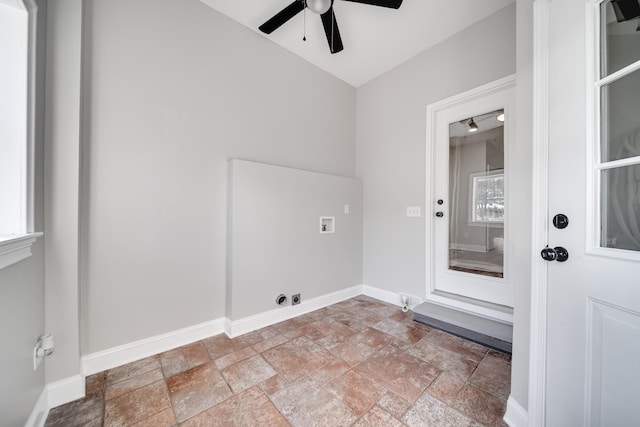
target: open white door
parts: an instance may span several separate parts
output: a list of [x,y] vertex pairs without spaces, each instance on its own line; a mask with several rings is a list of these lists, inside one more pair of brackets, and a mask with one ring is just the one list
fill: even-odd
[[[548,259],[567,250],[568,258],[565,262],[538,260],[534,269],[547,272],[546,289],[535,289],[546,280],[534,282],[532,363],[534,367],[532,382],[536,381],[535,375],[545,375],[546,386],[537,391],[545,395],[540,406],[530,405],[536,425],[561,426],[640,426],[640,231],[640,31],[636,31],[640,6],[637,0],[536,0],[536,41],[539,49],[535,67],[539,100],[536,124],[537,142],[548,140],[548,211],[545,219],[548,238]],[[546,372],[535,372],[540,354],[535,342],[536,316],[546,320],[546,340],[539,341],[546,347]],[[556,214],[566,214],[568,226],[559,229],[551,223]],[[534,403],[540,396],[532,395]],[[546,148],[544,141],[537,147]]]

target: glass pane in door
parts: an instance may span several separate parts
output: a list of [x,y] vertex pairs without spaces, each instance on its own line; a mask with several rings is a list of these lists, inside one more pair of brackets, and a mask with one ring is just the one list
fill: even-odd
[[[640,156],[640,69],[601,87],[601,161],[605,162],[633,157]],[[640,50],[640,37],[638,43]]]
[[601,76],[605,77],[627,66],[640,59],[640,2],[636,0],[605,0],[601,5]]
[[601,212],[602,222],[601,247],[640,251],[640,164],[610,169],[602,171],[601,182]]
[[504,170],[504,110],[498,110],[460,120],[449,125],[449,258],[448,268],[455,271],[503,278],[504,266],[504,223],[505,213]]

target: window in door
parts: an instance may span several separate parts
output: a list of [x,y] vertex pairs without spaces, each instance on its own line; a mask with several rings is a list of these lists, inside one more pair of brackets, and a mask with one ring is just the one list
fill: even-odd
[[598,74],[595,79],[596,120],[598,131],[599,155],[595,167],[599,182],[599,219],[599,247],[631,251],[640,251],[640,23],[640,3],[636,0],[605,0],[600,3],[599,57]]
[[450,202],[449,221],[449,270],[485,276],[502,278],[504,274],[504,256],[503,252],[505,204],[504,179],[505,155],[504,144],[504,109],[485,112],[449,124],[449,198]]

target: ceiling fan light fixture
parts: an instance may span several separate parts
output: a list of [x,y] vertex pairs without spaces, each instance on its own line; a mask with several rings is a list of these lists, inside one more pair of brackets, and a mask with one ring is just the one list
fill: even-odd
[[478,127],[476,123],[474,121],[472,117],[470,120],[469,118],[468,125],[469,127],[468,132],[474,132],[478,131]]
[[306,0],[306,6],[313,12],[317,14],[321,15],[327,12],[330,8],[332,4],[332,0]]

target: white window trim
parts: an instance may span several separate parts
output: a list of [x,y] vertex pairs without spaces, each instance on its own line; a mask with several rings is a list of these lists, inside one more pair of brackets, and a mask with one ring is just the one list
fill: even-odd
[[34,223],[35,167],[35,116],[36,94],[36,61],[37,19],[38,8],[34,0],[22,0],[28,15],[28,66],[27,89],[27,135],[25,155],[26,172],[23,176],[26,182],[22,183],[23,191],[23,205],[25,209],[23,222],[24,232],[19,234],[5,235],[0,235],[0,270],[27,258],[32,254],[31,247],[43,233],[33,231],[35,227]]
[[13,235],[8,237],[4,236],[0,236],[0,269],[7,267],[31,256],[31,246],[36,242],[37,238],[43,235],[43,233],[39,232],[37,233],[29,233],[22,235]]

